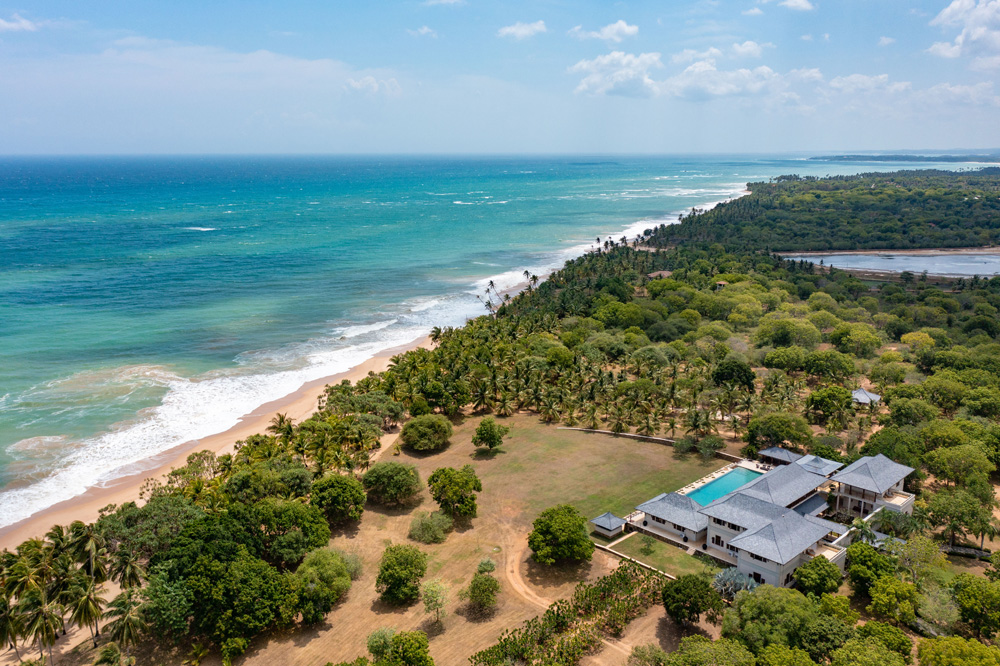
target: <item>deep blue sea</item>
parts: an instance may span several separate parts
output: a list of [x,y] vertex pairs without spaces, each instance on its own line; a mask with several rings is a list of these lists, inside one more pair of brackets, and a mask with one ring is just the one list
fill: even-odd
[[[432,326],[458,325],[484,311],[476,297],[493,278],[501,289],[517,286],[525,269],[540,275],[587,250],[598,236],[618,238],[736,195],[746,183],[789,173],[820,175],[883,169],[870,164],[837,164],[742,156],[674,157],[653,158],[325,158],[321,157],[141,158],[0,158],[0,489],[0,526],[12,524],[39,510],[142,466],[148,458],[182,443],[228,429],[253,408],[294,391],[305,382],[343,371],[378,352],[424,336]],[[883,170],[933,165],[894,164]]]

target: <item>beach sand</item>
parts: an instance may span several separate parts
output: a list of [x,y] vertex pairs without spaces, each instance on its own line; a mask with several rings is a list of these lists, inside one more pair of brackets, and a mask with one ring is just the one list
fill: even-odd
[[[184,465],[188,456],[195,451],[210,450],[220,454],[231,452],[236,441],[264,431],[276,414],[283,413],[297,422],[309,417],[317,408],[317,402],[325,386],[347,379],[357,381],[372,372],[378,373],[387,369],[393,356],[417,347],[430,348],[432,344],[428,336],[402,346],[386,350],[346,372],[306,383],[296,391],[277,400],[262,405],[249,414],[244,415],[236,426],[224,432],[183,444],[148,460],[148,469],[137,473],[119,478],[104,487],[94,487],[81,495],[57,504],[13,525],[0,529],[0,549],[12,549],[27,539],[41,536],[56,524],[67,525],[76,519],[91,522],[97,519],[100,510],[110,504],[118,504],[139,499],[140,488],[146,479],[162,477],[173,469]],[[387,443],[383,437],[383,449]]]

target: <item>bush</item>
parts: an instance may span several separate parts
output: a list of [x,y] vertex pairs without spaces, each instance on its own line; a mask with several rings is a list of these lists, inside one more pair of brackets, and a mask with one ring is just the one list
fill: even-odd
[[460,470],[448,467],[435,470],[429,478],[428,484],[432,498],[437,502],[442,512],[453,517],[470,518],[476,516],[477,512],[476,492],[482,492],[482,485],[472,466],[467,464]]
[[533,529],[529,536],[528,543],[533,553],[534,559],[541,564],[552,565],[559,561],[589,561],[594,550],[594,543],[590,540],[586,520],[575,507],[568,505],[558,505],[542,512],[533,524]]
[[320,479],[312,485],[310,502],[322,510],[331,524],[336,525],[341,524],[350,520],[357,521],[361,518],[367,497],[362,483],[352,476],[340,475],[331,475]]
[[913,646],[912,640],[900,629],[891,625],[877,621],[871,621],[855,630],[858,638],[873,638],[879,640],[885,647],[901,655],[908,664],[911,660],[911,654]]
[[295,572],[299,594],[299,608],[305,623],[315,623],[320,621],[351,587],[351,578],[348,569],[339,554],[329,549],[319,549],[309,553]]
[[492,559],[487,557],[482,559],[479,564],[477,568],[477,573],[483,574],[495,572],[496,568],[496,563]]
[[473,577],[468,587],[462,592],[461,597],[467,600],[474,611],[486,613],[493,610],[497,604],[497,597],[501,588],[499,581],[487,573],[476,572]]
[[335,548],[331,548],[332,551],[339,555],[345,566],[352,580],[356,580],[361,577],[363,567],[361,558],[356,552],[343,550]]
[[793,573],[799,590],[806,594],[811,594],[818,597],[825,593],[834,593],[839,589],[842,578],[841,572],[837,566],[824,557],[815,557],[796,569]]
[[444,415],[426,414],[414,418],[404,425],[401,435],[401,440],[406,447],[416,451],[432,451],[440,449],[447,445],[449,439],[453,432],[452,424]]
[[408,535],[410,539],[426,544],[442,543],[446,540],[447,534],[453,527],[453,521],[451,517],[439,512],[430,513],[422,512],[414,517],[411,522]]
[[721,614],[723,606],[720,594],[712,586],[710,580],[706,577],[698,575],[688,574],[666,583],[662,595],[662,601],[668,616],[675,622],[679,624],[687,624],[695,622],[700,618],[702,614],[706,614],[709,620],[715,622]]
[[420,490],[421,484],[418,472],[414,466],[396,462],[376,462],[363,476],[362,483],[369,500],[379,504],[400,504],[410,499]]
[[403,604],[415,601],[419,596],[419,580],[425,575],[427,566],[427,556],[413,545],[389,545],[385,550],[381,559],[375,586],[382,600],[394,604]]
[[369,652],[376,661],[383,659],[390,651],[392,644],[392,639],[396,633],[394,628],[389,627],[382,627],[370,633],[367,639],[367,648]]

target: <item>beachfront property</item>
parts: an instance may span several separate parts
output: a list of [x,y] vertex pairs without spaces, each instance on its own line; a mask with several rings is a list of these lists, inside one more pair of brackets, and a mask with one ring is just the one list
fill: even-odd
[[819,516],[833,508],[864,517],[881,507],[912,512],[912,495],[902,492],[902,480],[913,470],[880,456],[862,458],[842,470],[843,464],[812,455],[802,455],[777,447],[760,451],[763,462],[740,460],[675,492],[661,494],[641,504],[626,518],[628,530],[643,532],[696,552],[703,552],[724,563],[730,564],[759,583],[786,586],[793,584],[793,571],[813,557],[824,556],[843,570],[850,538],[848,527]]

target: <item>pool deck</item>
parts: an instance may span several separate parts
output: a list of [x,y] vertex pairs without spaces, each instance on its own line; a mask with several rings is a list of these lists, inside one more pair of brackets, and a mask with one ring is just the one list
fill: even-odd
[[762,474],[773,469],[773,466],[764,464],[751,460],[743,459],[738,462],[730,464],[685,486],[677,491],[678,494],[687,495],[691,492],[721,477],[738,468],[741,468]]

